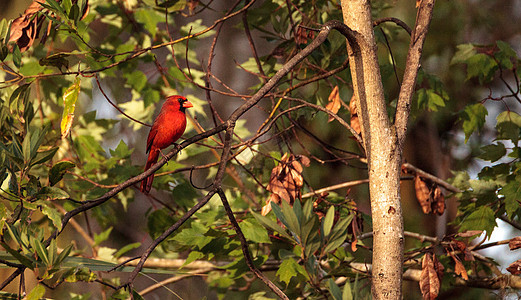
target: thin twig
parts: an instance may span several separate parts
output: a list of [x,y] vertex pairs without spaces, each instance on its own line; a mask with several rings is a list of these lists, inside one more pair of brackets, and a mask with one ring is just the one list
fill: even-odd
[[100,83],[98,78],[98,74],[95,74],[94,77],[100,91],[105,98],[116,110],[129,119],[144,126],[150,127],[152,126],[148,124],[140,121],[132,117],[127,114],[121,109],[112,101],[109,98],[105,93]]
[[282,299],[289,299],[280,289],[261,272],[257,269],[253,262],[248,246],[247,242],[237,222],[228,202],[225,194],[223,190],[219,189],[217,192],[220,197],[226,212],[230,221],[236,232],[241,244],[241,248],[247,265],[252,272],[269,287]]

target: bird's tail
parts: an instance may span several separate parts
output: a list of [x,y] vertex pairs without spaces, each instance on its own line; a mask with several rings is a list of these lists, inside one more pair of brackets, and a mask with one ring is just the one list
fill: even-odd
[[[141,182],[141,186],[140,188],[141,192],[147,194],[150,192],[152,185],[154,177],[154,174],[151,174]],[[153,165],[157,162],[159,154],[159,150],[157,150],[151,149],[150,153],[149,153],[145,168],[145,172],[147,170]]]

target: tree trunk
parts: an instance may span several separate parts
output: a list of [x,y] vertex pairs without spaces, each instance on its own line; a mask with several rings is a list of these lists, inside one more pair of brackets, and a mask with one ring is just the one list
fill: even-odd
[[403,251],[403,221],[400,200],[400,182],[399,182],[401,158],[396,131],[389,121],[376,51],[377,47],[375,42],[369,0],[342,0],[343,19],[346,25],[359,34],[358,38],[359,44],[358,49],[348,46],[351,73],[353,80],[354,93],[357,99],[358,114],[361,118],[362,135],[368,160],[370,198],[373,226],[373,245],[372,294],[374,299],[401,299]]

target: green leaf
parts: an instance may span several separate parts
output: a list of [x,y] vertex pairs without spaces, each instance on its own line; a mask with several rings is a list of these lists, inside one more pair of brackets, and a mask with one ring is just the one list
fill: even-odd
[[19,99],[23,99],[26,98],[29,92],[29,89],[30,83],[28,83],[20,86],[14,90],[9,99],[9,104],[12,105],[15,101],[19,101]]
[[181,231],[181,232],[174,236],[173,240],[177,241],[183,245],[190,246],[197,246],[200,248],[202,248],[213,240],[213,237],[204,235],[208,232],[209,228],[197,222],[193,222],[190,228],[185,229]]
[[496,44],[498,46],[499,50],[494,55],[503,67],[508,69],[512,69],[514,66],[513,62],[514,62],[518,61],[517,54],[509,44],[502,41],[497,41]]
[[439,106],[440,107],[444,107],[445,105],[445,101],[443,97],[439,95],[432,89],[421,89],[417,91],[418,103],[418,108],[421,109],[427,109],[431,111],[437,111]]
[[[301,221],[297,216],[294,209],[289,205],[290,204],[283,200],[281,202],[282,208],[282,212],[287,222],[288,229],[298,235],[300,235],[300,221]],[[299,207],[300,209],[300,204],[297,204],[297,212]],[[272,208],[277,205],[272,204]],[[294,207],[297,201],[299,200],[296,200],[294,204]]]
[[321,246],[321,242],[318,233],[319,228],[319,224],[318,217],[316,217],[308,220],[300,229],[301,233],[301,243],[304,250],[305,257],[309,257],[313,255]]
[[264,291],[260,291],[262,292],[257,292],[249,295],[248,298],[248,300],[275,300],[275,298],[272,298],[266,297],[266,292]]
[[[0,61],[4,61],[9,53],[9,50],[7,46],[2,44],[0,44]],[[3,20],[5,20],[4,18]]]
[[120,140],[120,142],[116,148],[117,149],[111,150],[110,149],[110,154],[115,157],[120,158],[129,158],[133,151],[133,149],[129,149],[128,147],[123,140]]
[[69,20],[73,21],[73,24],[76,25],[77,25],[78,20],[80,16],[80,9],[76,2],[75,4],[72,5],[69,11],[69,12],[68,16]]
[[504,144],[500,143],[496,144],[487,145],[481,148],[482,153],[477,157],[481,158],[481,159],[493,162],[497,161],[505,155],[506,155],[506,150]]
[[254,219],[252,219],[253,222],[246,220],[243,221],[239,223],[239,226],[244,235],[246,239],[256,243],[271,243],[271,241],[268,235],[267,230],[263,227]]
[[135,70],[131,73],[127,73],[123,76],[127,79],[127,82],[131,87],[137,91],[141,91],[145,86],[147,82],[147,78],[145,74],[141,71],[137,70]]
[[[57,230],[61,231],[62,227],[62,218],[61,220],[62,215],[55,209],[46,205],[45,205],[43,206],[42,207],[42,213],[48,217],[56,228]],[[68,194],[67,197],[68,199]]]
[[139,23],[143,24],[145,29],[150,32],[151,35],[154,36],[156,35],[158,27],[157,24],[163,19],[161,15],[158,14],[155,10],[151,9],[141,9],[135,10],[133,14],[136,19]]
[[496,128],[498,131],[498,135],[497,140],[512,140],[516,145],[520,138],[521,116],[513,111],[504,111],[498,115],[497,120]]
[[100,245],[100,244],[108,239],[112,230],[113,230],[113,227],[109,227],[109,228],[99,234],[94,234],[94,238],[95,246]]
[[181,268],[185,266],[198,259],[200,259],[204,257],[204,253],[197,251],[190,251],[189,255],[188,256],[185,261],[181,267]]
[[16,43],[13,47],[13,52],[12,54],[13,58],[13,62],[17,68],[20,68],[21,64],[21,52],[17,44]]
[[463,128],[465,135],[465,143],[467,142],[470,136],[473,132],[477,130],[481,130],[485,122],[485,118],[488,114],[488,112],[484,105],[480,103],[467,106],[461,114],[460,117],[463,121]]
[[[46,0],[46,4],[47,3],[49,7],[48,8],[53,11],[62,15],[63,16],[65,16],[65,11],[60,5],[57,1],[53,0]],[[41,3],[42,5],[44,4],[42,3]],[[71,2],[70,0],[69,2]]]
[[67,171],[74,168],[75,164],[69,161],[63,161],[56,163],[49,171],[49,182],[50,186],[52,186],[59,182],[64,176]]
[[325,247],[321,250],[324,254],[332,251],[336,249],[342,245],[345,241],[347,237],[347,228],[351,223],[355,215],[351,214],[347,216],[340,219],[334,227],[328,237],[327,243]]
[[490,207],[486,206],[481,206],[476,208],[471,214],[464,218],[462,222],[460,227],[459,232],[462,232],[472,230],[483,230],[487,232],[487,237],[489,237],[494,229],[497,225],[496,222],[496,218],[493,211]]
[[41,261],[43,262],[45,266],[49,266],[50,264],[49,258],[48,257],[47,250],[43,245],[40,240],[36,238],[31,236],[30,239],[30,243],[32,247],[36,252]]
[[30,269],[34,269],[36,263],[33,258],[30,258],[9,247],[6,243],[0,241],[0,245],[16,259],[20,263]]
[[429,100],[428,103],[428,108],[432,111],[437,111],[437,108],[440,107],[445,107],[445,99],[444,99],[433,90],[432,89],[428,89],[427,91],[426,89],[427,96]]
[[44,127],[43,129],[39,128],[29,127],[29,132],[31,133],[30,142],[30,147],[31,159],[35,158],[35,160],[41,160],[41,162],[45,161],[43,157],[44,157],[49,153],[55,152],[57,149],[57,147],[49,150],[43,151],[42,150],[38,156],[37,152],[39,148],[42,144],[49,127]]
[[279,221],[285,226],[289,229],[289,225],[284,215],[280,206],[272,202],[271,204],[272,210],[276,216]]
[[38,300],[42,299],[45,294],[45,288],[43,285],[39,284],[34,288],[32,289],[25,299],[30,300]]
[[456,187],[462,190],[465,190],[469,188],[470,186],[469,182],[470,178],[469,174],[466,172],[465,172],[460,171],[456,172],[451,180],[452,181],[451,183]]
[[262,225],[270,229],[284,237],[290,240],[294,240],[293,239],[289,234],[287,234],[286,230],[279,225],[279,224],[268,217],[264,216],[263,216],[252,211],[251,212],[251,213],[258,222]]
[[516,210],[520,208],[521,194],[521,177],[519,174],[515,179],[509,182],[500,190],[499,194],[504,195],[505,197],[505,209],[508,217],[510,218]]
[[90,269],[86,267],[82,267],[80,268],[76,267],[71,269],[65,275],[64,273],[65,281],[68,282],[72,282],[70,283],[82,281],[83,282],[92,282],[97,279],[97,277],[95,273],[89,270]]
[[183,10],[186,5],[186,0],[156,0],[156,5],[163,8],[167,8],[171,11],[176,11]]
[[466,79],[468,80],[472,78],[477,77],[482,85],[485,82],[489,82],[493,78],[494,72],[497,68],[497,64],[493,58],[485,54],[479,53],[466,60],[467,66],[467,75]]
[[53,187],[43,186],[36,195],[38,199],[46,200],[67,199],[70,197],[67,192],[61,189],[56,187]]
[[333,224],[334,220],[335,210],[334,206],[331,206],[328,210],[325,217],[324,217],[322,221],[322,226],[323,234],[326,238],[328,236],[331,231]]
[[144,88],[142,92],[143,98],[144,103],[145,107],[149,107],[149,105],[154,104],[160,101],[160,92],[154,89],[148,88]]
[[20,299],[20,295],[17,293],[11,293],[0,291],[0,299],[7,300],[18,300]]
[[329,291],[335,300],[342,300],[342,291],[334,281],[332,278],[329,278],[328,283],[328,287]]
[[288,285],[293,277],[298,276],[296,275],[302,274],[306,279],[310,279],[309,278],[303,266],[299,265],[294,259],[290,258],[288,258],[283,261],[280,265],[278,270],[276,274],[280,279],[280,280],[284,282]]
[[119,249],[114,255],[115,258],[119,258],[120,257],[124,254],[133,249],[135,249],[141,246],[141,243],[137,242],[135,242],[127,245]]
[[476,54],[475,46],[472,44],[461,44],[457,46],[457,50],[455,54],[452,59],[450,64],[465,63],[468,59]]
[[40,59],[39,64],[41,66],[53,66],[62,71],[62,67],[66,71],[69,67],[69,62],[66,58],[70,55],[69,54],[63,53],[58,53],[56,54],[50,55],[44,58]]
[[78,98],[80,90],[81,77],[77,76],[73,84],[69,87],[63,95],[63,103],[64,109],[63,111],[61,124],[60,126],[61,130],[62,138],[68,135],[70,131],[74,117],[75,108],[75,104]]
[[69,244],[66,248],[64,248],[62,252],[59,254],[54,263],[54,264],[56,267],[60,265],[69,255],[73,247],[73,244]]
[[139,300],[144,300],[144,299],[137,291],[133,289],[132,292],[132,299]]
[[344,284],[344,287],[342,295],[342,300],[352,300],[353,298],[350,282],[348,281],[347,280]]
[[32,168],[32,166],[40,164],[49,160],[52,159],[59,148],[57,147],[48,150],[36,152],[36,154],[34,158],[30,161],[30,165]]
[[3,18],[0,22],[0,42],[2,42],[2,43],[6,40],[6,36],[8,32],[9,28],[9,25],[7,19]]

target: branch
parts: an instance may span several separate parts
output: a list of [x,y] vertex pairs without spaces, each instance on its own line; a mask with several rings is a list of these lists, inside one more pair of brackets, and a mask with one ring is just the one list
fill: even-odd
[[185,274],[171,277],[152,285],[138,292],[140,296],[144,296],[144,295],[153,291],[159,288],[163,287],[167,289],[166,285],[180,281],[186,278],[198,276],[204,276],[201,274],[207,273],[213,269],[207,268],[209,269],[198,269],[188,273],[189,274]]
[[[474,287],[488,289],[503,289],[507,288],[517,289],[521,289],[521,277],[512,275],[504,275],[493,277],[469,277],[468,282],[459,277],[455,277],[452,283],[453,285],[458,286]],[[371,274],[372,268],[372,264],[356,263],[350,263],[347,265],[356,271],[356,272],[368,275]],[[403,279],[411,281],[419,282],[421,277],[422,270],[414,269],[406,269],[403,274]],[[337,285],[345,283],[350,278],[346,277],[338,277],[335,282]]]
[[302,198],[306,198],[321,194],[321,193],[339,189],[358,185],[366,183],[369,183],[369,179],[360,179],[362,180],[358,180],[346,182],[339,184],[327,187],[310,192],[302,195]]
[[374,21],[373,24],[373,26],[377,26],[385,22],[392,22],[401,27],[410,35],[412,34],[412,30],[410,28],[406,23],[401,20],[397,18],[391,17],[385,17],[387,18],[382,18]]
[[171,234],[175,231],[187,220],[210,200],[216,192],[214,189],[206,194],[201,200],[176,222],[161,235],[161,236],[154,240],[154,241],[141,256],[140,260],[132,272],[127,280],[127,282],[118,287],[118,289],[123,287],[130,286],[141,270],[145,262],[155,248]]
[[425,0],[420,2],[420,5],[418,9],[415,27],[411,35],[411,41],[406,61],[404,75],[397,103],[394,126],[396,126],[396,133],[398,138],[397,142],[398,142],[399,149],[402,149],[405,139],[411,106],[412,97],[415,89],[415,85],[418,72],[421,65],[420,61],[423,50],[424,43],[432,17],[435,0]]
[[223,190],[219,189],[217,192],[220,197],[227,214],[236,232],[241,244],[241,247],[246,263],[250,270],[282,299],[289,299],[280,289],[261,272],[257,269],[253,262],[248,246],[247,242],[236,220],[228,202],[225,194]]
[[142,122],[132,117],[127,114],[121,109],[112,101],[110,99],[106,94],[100,84],[97,73],[93,75],[95,79],[98,87],[100,91],[105,98],[116,110],[129,119],[135,122],[144,126],[151,127],[152,127],[152,125]]
[[[173,149],[163,158],[146,171],[120,184],[97,199],[83,202],[80,206],[66,213],[62,219],[62,229],[54,231],[45,242],[45,247],[61,233],[71,218],[80,213],[101,205],[123,190],[142,180],[156,171],[181,150],[191,144],[226,130],[221,158],[218,170],[213,183],[213,189],[204,197],[181,218],[150,245],[142,255],[140,260],[126,283],[122,284],[119,288],[130,286],[142,268],[145,262],[155,248],[171,234],[175,231],[198,210],[206,204],[215,193],[222,192],[221,187],[227,164],[230,159],[233,135],[236,122],[243,114],[254,106],[285,76],[299,63],[309,55],[325,41],[331,30],[335,29],[344,35],[351,44],[356,42],[355,33],[342,23],[337,21],[330,21],[324,25],[315,39],[299,53],[292,58],[260,89],[249,99],[233,112],[228,120],[212,129],[188,139]],[[120,63],[127,61],[148,51],[173,44],[201,34],[208,31],[219,23],[247,9],[255,1],[252,1],[238,11],[227,16],[217,21],[213,25],[199,33],[190,35],[177,40],[143,49],[116,63],[98,70],[82,71],[86,73],[95,73],[112,67]],[[277,287],[258,270],[252,269],[256,276],[263,281],[279,295],[284,295],[276,291]],[[24,271],[25,267],[16,270],[8,279],[3,282],[2,288]],[[77,75],[83,72],[69,72]],[[230,217],[232,224],[234,219]],[[53,76],[52,73],[46,76]],[[62,76],[68,74],[58,74]]]
[[[416,173],[422,177],[426,178],[439,185],[443,187],[447,190],[454,193],[459,193],[463,192],[463,191],[447,182],[441,179],[414,166],[409,163],[405,163],[401,166],[408,170]],[[503,215],[498,217],[498,218],[514,227],[519,230],[521,230],[521,224],[509,219],[506,215]]]
[[444,187],[447,190],[454,193],[458,193],[463,192],[463,191],[436,176],[426,172],[420,169],[409,163],[404,163],[403,162],[402,167],[424,178],[428,179],[433,182],[440,186]]

